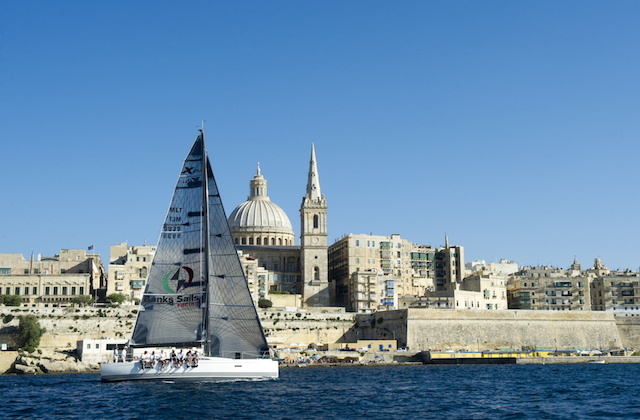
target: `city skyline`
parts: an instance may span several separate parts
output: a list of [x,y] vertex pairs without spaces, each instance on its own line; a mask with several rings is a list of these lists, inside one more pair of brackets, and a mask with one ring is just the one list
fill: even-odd
[[311,142],[315,143],[321,188],[328,205],[329,245],[346,234],[400,235],[415,243],[441,247],[447,234],[451,244],[465,246],[466,261],[510,259],[521,265],[548,265],[567,268],[576,257],[585,269],[598,256],[609,269],[638,269],[640,227],[636,221],[638,167],[633,163],[640,151],[638,59],[633,54],[640,45],[636,22],[640,4],[624,1],[606,4],[597,2],[412,2],[234,3],[197,1],[184,5],[165,1],[99,4],[71,1],[60,4],[27,1],[0,5],[0,132],[3,154],[0,253],[53,255],[61,249],[85,249],[92,245],[107,264],[110,246],[126,241],[131,245],[155,245],[181,163],[203,119],[211,159],[227,214],[245,200],[259,161],[272,200],[289,215],[299,244],[299,206],[305,191]]

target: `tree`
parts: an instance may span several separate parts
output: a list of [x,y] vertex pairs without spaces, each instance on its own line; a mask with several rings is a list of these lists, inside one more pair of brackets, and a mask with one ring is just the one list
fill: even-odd
[[120,306],[126,299],[125,295],[118,293],[109,294],[106,298],[108,302],[115,306]]
[[267,299],[261,298],[263,299],[259,299],[258,304],[259,307],[263,309],[269,308],[273,306],[272,301]]
[[45,328],[41,327],[37,318],[35,315],[26,315],[20,317],[20,320],[18,328],[18,333],[22,343],[22,348],[30,353],[36,350],[40,343],[40,340],[45,331]]
[[92,304],[94,299],[91,296],[87,295],[78,295],[80,296],[75,296],[72,300],[73,303],[79,305],[77,306],[83,307]]
[[21,306],[22,302],[22,298],[20,296],[16,295],[4,295],[0,297],[2,297],[2,301],[0,303],[2,303],[6,306]]

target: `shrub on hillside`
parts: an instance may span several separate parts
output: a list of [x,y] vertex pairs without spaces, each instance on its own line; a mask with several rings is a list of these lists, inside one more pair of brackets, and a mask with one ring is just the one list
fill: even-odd
[[72,300],[73,303],[81,307],[87,306],[92,304],[94,300],[92,296],[86,295],[78,295],[80,296],[75,296]]
[[265,299],[261,299],[258,301],[258,305],[259,307],[264,309],[272,307],[273,305],[271,301],[272,300]]
[[0,304],[4,304],[6,306],[21,306],[22,302],[22,298],[20,296],[14,295],[0,295]]
[[126,300],[126,296],[122,294],[118,293],[109,294],[106,298],[108,302],[114,306],[120,306]]
[[18,333],[24,350],[31,353],[39,346],[41,338],[45,331],[45,328],[41,327],[36,316],[34,315],[26,315],[20,317],[20,322],[18,328]]

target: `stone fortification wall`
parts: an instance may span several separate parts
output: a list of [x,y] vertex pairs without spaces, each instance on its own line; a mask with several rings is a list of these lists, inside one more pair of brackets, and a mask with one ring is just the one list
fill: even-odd
[[397,338],[399,346],[407,345],[412,351],[432,349],[447,350],[445,349],[486,350],[505,348],[544,348],[571,349],[576,348],[599,349],[621,348],[623,344],[613,314],[604,312],[565,312],[512,310],[498,311],[466,311],[410,309],[377,313],[370,316],[358,316],[358,324],[367,338],[380,339]]
[[325,344],[339,342],[352,342],[357,340],[357,334],[354,330],[355,318],[356,313],[347,313],[337,308],[326,308],[320,311],[298,309],[294,311],[272,310],[261,310],[259,314],[269,345],[275,345],[279,348],[291,347],[292,343],[305,347],[311,344],[320,343]]
[[[137,315],[137,307],[113,308],[24,308],[0,307],[0,342],[11,345],[16,342],[14,335],[17,329],[20,316],[31,314],[38,316],[40,325],[47,330],[41,339],[40,348],[61,348],[76,349],[77,341],[87,338],[129,338]],[[13,319],[5,324],[4,320],[7,315],[13,315]]]
[[[137,314],[137,307],[109,308],[22,308],[0,307],[0,343],[8,343],[11,348],[18,342],[14,337],[21,315],[33,314],[37,316],[41,325],[47,330],[41,339],[40,348],[75,349],[78,341],[88,338],[103,338],[126,339],[130,337]],[[347,313],[337,308],[325,308],[318,311],[310,311],[302,309],[292,310],[272,309],[259,311],[259,315],[269,343],[282,347],[288,347],[292,344],[307,345],[320,342],[324,344],[338,342],[344,337],[344,341],[356,341],[357,336],[353,331],[355,313]],[[6,323],[1,323],[6,315],[14,315],[13,319]]]
[[616,317],[616,323],[622,340],[623,348],[629,348],[640,349],[640,317]]
[[[319,311],[298,309],[294,310],[271,309],[258,311],[269,343],[280,348],[290,347],[294,343],[304,346],[317,343],[354,342],[360,339],[396,339],[399,347],[407,346],[413,351],[432,349],[451,349],[484,350],[502,348],[542,347],[563,349],[579,347],[592,349],[599,348],[640,348],[640,317],[617,318],[607,312],[501,311],[463,311],[416,309],[378,312],[372,315],[358,315],[333,308],[325,308]],[[47,331],[41,339],[41,348],[73,349],[78,341],[87,338],[103,338],[126,339],[130,337],[138,307],[112,308],[22,308],[0,307],[0,343],[7,343],[12,346],[20,315],[35,314]],[[5,315],[14,315],[12,320],[4,323]]]

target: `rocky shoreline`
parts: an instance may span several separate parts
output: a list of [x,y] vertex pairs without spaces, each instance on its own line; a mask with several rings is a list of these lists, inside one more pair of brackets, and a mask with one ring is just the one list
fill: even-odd
[[15,360],[10,370],[5,373],[25,374],[66,373],[99,372],[100,368],[99,364],[95,363],[85,363],[78,360],[72,355],[67,352],[52,350],[37,350],[33,353],[24,353],[19,355]]

